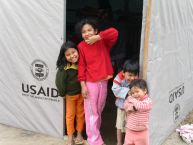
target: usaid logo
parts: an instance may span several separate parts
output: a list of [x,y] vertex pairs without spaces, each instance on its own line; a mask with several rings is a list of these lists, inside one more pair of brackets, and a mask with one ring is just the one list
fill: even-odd
[[48,75],[49,70],[46,64],[46,63],[41,60],[37,59],[38,60],[34,60],[31,64],[31,72],[34,78],[38,80],[38,81],[42,81],[46,79]]
[[175,123],[180,117],[180,105],[178,104],[176,104],[173,111],[173,117]]
[[170,93],[169,98],[169,103],[173,103],[178,99],[184,95],[185,91],[185,89],[184,84],[182,84],[178,86],[173,89],[168,93]]

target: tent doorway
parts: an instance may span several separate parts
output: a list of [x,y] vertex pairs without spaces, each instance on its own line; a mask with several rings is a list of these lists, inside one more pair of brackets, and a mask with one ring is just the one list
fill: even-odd
[[[130,59],[134,57],[139,59],[140,47],[140,43],[142,22],[142,18],[143,0],[119,0],[121,1],[113,0],[67,0],[66,3],[66,40],[72,40],[78,42],[75,36],[74,30],[75,24],[83,18],[87,17],[96,18],[99,20],[99,29],[102,30],[106,28],[111,26],[116,27],[119,31],[120,36],[119,37],[118,44],[112,50],[111,54],[112,62],[114,62],[115,74],[121,69],[121,66],[126,59]],[[112,79],[109,84],[108,95],[105,108],[103,114],[103,118],[101,130],[105,141],[108,144],[116,141],[116,130],[115,126],[116,118],[116,108],[114,104],[115,98],[111,90]]]

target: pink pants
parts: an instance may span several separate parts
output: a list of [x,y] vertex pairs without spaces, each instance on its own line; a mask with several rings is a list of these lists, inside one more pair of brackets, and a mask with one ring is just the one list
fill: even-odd
[[124,145],[149,145],[149,136],[148,131],[147,129],[143,131],[133,131],[129,129],[126,129],[126,132]]
[[85,116],[86,126],[87,140],[89,144],[90,145],[101,145],[104,143],[100,133],[101,121],[101,116],[103,109],[105,105],[107,94],[107,81],[102,81],[98,82],[86,82],[87,88],[89,93],[87,97],[87,98],[84,99],[84,104]]

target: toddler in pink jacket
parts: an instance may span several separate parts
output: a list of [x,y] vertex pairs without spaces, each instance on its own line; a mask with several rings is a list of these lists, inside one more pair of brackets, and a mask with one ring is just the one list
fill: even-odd
[[149,145],[148,123],[149,121],[149,114],[152,108],[152,102],[149,96],[148,95],[148,89],[146,81],[142,79],[136,79],[138,80],[133,80],[130,85],[130,90],[129,95],[124,104],[124,108],[126,112],[126,132],[124,145]]

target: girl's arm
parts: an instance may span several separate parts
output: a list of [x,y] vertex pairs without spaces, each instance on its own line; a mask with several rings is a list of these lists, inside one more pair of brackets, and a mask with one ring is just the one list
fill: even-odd
[[94,35],[90,37],[86,40],[85,41],[86,43],[91,45],[92,44],[100,40],[101,40],[101,39],[100,35],[96,34],[98,35]]
[[105,44],[106,44],[108,49],[109,49],[116,43],[118,36],[118,31],[114,28],[110,28],[108,29],[107,29],[103,31],[102,30],[99,34],[95,35],[94,35],[90,37],[86,40],[85,41],[86,43],[91,45],[92,44],[93,44],[98,41],[102,39],[104,40]]
[[86,69],[86,63],[84,54],[81,50],[81,47],[80,49],[78,45],[79,50],[79,54],[78,69],[78,80],[80,81],[81,87],[81,92],[83,97],[84,97],[85,99],[88,94],[88,90],[86,86],[85,79],[86,81],[86,73],[85,75]]
[[137,110],[142,112],[145,111],[150,111],[152,108],[152,102],[150,98],[149,97],[145,99],[146,100],[140,101],[135,99],[129,100],[132,101],[133,104],[136,109]]
[[85,81],[82,81],[80,82],[81,86],[81,92],[83,97],[86,98],[88,94],[88,89],[87,89]]
[[134,105],[133,105],[131,101],[130,103],[130,96],[125,100],[124,104],[124,108],[126,112],[130,112],[135,111],[134,109]]
[[85,81],[86,79],[86,63],[85,56],[80,47],[79,46],[78,44],[77,48],[78,46],[79,53],[78,68],[78,79],[81,83],[81,81]]
[[102,40],[103,39],[105,43],[105,44],[109,50],[111,49],[113,45],[117,42],[118,36],[118,31],[114,28],[112,27],[105,30],[100,32],[99,34]]
[[66,89],[66,82],[65,84],[66,80],[66,76],[67,78],[66,71],[65,72],[64,68],[58,68],[56,75],[55,82],[57,88],[60,96],[63,97],[65,97]]
[[120,72],[114,79],[113,82],[112,90],[116,98],[117,97],[123,99],[125,99],[129,91],[129,87],[125,87],[121,86],[122,77]]

